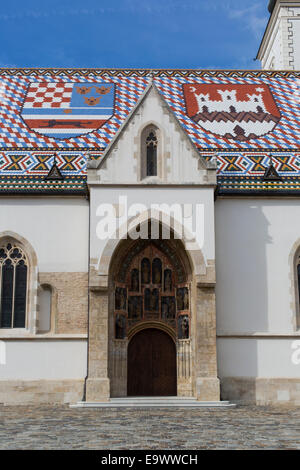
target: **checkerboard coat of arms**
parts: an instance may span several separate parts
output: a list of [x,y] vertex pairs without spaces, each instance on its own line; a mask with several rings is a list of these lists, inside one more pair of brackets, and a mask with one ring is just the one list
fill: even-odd
[[98,83],[43,82],[34,82],[29,85],[23,105],[21,113],[22,118],[29,128],[40,134],[58,139],[66,139],[75,137],[95,131],[105,124],[114,114],[114,102],[115,84],[106,82]]
[[281,115],[269,87],[265,84],[196,84],[183,84],[184,94],[188,116],[198,124],[202,129],[218,136],[239,141],[247,141],[261,137],[269,133],[274,130],[280,120]]

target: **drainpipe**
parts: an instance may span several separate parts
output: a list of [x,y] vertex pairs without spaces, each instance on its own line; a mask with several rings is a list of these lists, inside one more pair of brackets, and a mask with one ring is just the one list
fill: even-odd
[[86,383],[88,378],[89,372],[89,334],[90,312],[90,297],[89,293],[90,279],[90,233],[91,223],[90,219],[91,215],[90,198],[90,193],[89,188],[87,182],[86,185],[86,200],[88,200],[89,206],[89,210],[88,231],[88,289],[88,311],[87,332],[88,335],[87,340],[87,372],[86,376],[84,380],[84,387],[82,401],[86,401]]

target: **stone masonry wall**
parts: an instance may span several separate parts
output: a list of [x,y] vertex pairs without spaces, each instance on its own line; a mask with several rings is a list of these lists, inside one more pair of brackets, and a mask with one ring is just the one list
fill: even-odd
[[88,310],[88,273],[77,272],[73,273],[63,272],[57,273],[39,273],[39,285],[47,284],[51,286],[53,290],[52,301],[56,302],[54,316],[54,327],[53,332],[57,334],[87,334]]

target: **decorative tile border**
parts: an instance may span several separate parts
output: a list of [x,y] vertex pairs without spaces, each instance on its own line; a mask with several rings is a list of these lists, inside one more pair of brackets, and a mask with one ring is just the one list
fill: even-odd
[[[150,83],[154,83],[168,105],[203,157],[208,160],[216,156],[218,164],[218,182],[223,189],[251,190],[256,188],[298,191],[300,174],[300,124],[297,118],[299,111],[299,84],[300,72],[215,70],[215,71],[202,70],[98,69],[0,69],[0,191],[44,191],[61,190],[82,191],[86,186],[86,167],[88,158],[93,160],[100,158]],[[115,111],[113,117],[97,130],[91,133],[68,139],[61,140],[41,135],[29,129],[21,117],[21,112],[29,86],[40,82],[53,84],[84,83],[113,83],[115,87]],[[280,119],[273,130],[262,136],[242,141],[223,137],[204,129],[187,114],[184,88],[193,84],[198,91],[203,84],[206,90],[215,90],[217,84],[223,90],[226,84],[231,94],[245,84],[248,91],[261,84],[261,90],[269,89],[280,114]],[[282,180],[277,182],[263,182],[262,177],[266,169],[271,164],[270,154],[272,154],[272,163]],[[54,163],[54,152],[57,165],[64,178],[64,181],[43,181]]]
[[[214,71],[180,70],[106,70],[84,69],[79,70],[57,69],[1,69],[0,74],[0,93],[2,105],[0,109],[0,148],[6,149],[13,148],[33,150],[62,149],[70,150],[85,149],[104,149],[111,141],[130,112],[134,107],[149,84],[154,83],[196,146],[202,149],[213,150],[238,150],[299,149],[300,125],[296,116],[299,105],[299,73],[254,71]],[[70,83],[106,83],[115,84],[115,111],[113,117],[97,130],[88,134],[63,140],[42,135],[28,128],[21,116],[22,108],[28,92],[30,85],[40,83],[55,83],[59,86]],[[182,86],[190,84],[210,86],[215,84],[234,86],[244,85],[251,86],[268,86],[282,116],[274,130],[261,137],[244,142],[223,138],[204,130],[192,119],[188,117]]]

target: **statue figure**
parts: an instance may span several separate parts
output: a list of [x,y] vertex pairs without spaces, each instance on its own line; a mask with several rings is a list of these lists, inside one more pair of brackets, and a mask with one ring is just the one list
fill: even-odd
[[157,289],[153,289],[151,294],[150,301],[150,310],[153,311],[157,311],[158,307],[158,293]]
[[130,318],[134,318],[134,309],[135,311],[134,306],[133,297],[129,297],[128,306],[128,317]]
[[145,299],[145,309],[149,311],[150,309],[151,311],[151,293],[150,289],[146,288],[144,293]]
[[182,293],[182,289],[178,289],[177,292],[177,309],[179,310],[183,310],[183,302]]
[[182,335],[183,339],[188,339],[189,337],[189,320],[187,316],[185,316],[182,321]]
[[126,296],[124,291],[126,290],[122,288],[120,290],[120,299],[119,301],[120,309],[126,309]]
[[117,287],[115,290],[115,309],[118,310],[120,309],[120,303],[119,290]]
[[171,272],[170,270],[166,270],[165,273],[165,280],[164,287],[165,291],[171,291],[172,289],[172,281]]
[[143,259],[142,264],[142,281],[144,284],[148,284],[150,281],[150,273],[149,260],[147,259]]
[[187,315],[183,315],[185,316],[180,316],[178,319],[178,338],[181,339],[188,339],[189,337],[189,319]]
[[175,318],[176,311],[175,306],[175,300],[172,296],[170,299],[169,310],[168,318],[173,319]]
[[139,291],[139,275],[138,270],[134,269],[132,272],[131,279],[131,290],[134,291]]
[[126,335],[126,321],[124,316],[122,315],[118,315],[116,316],[115,327],[115,338],[118,339],[124,339]]
[[136,305],[135,316],[136,318],[140,318],[141,316],[141,298],[139,297],[135,297]]
[[186,288],[184,288],[184,292],[183,305],[184,310],[187,310],[189,307],[189,300],[188,289]]
[[168,307],[166,303],[164,301],[162,304],[162,319],[166,320],[168,317]]
[[160,284],[161,282],[161,263],[160,259],[157,258],[153,260],[152,267],[153,272],[152,279],[154,284]]

